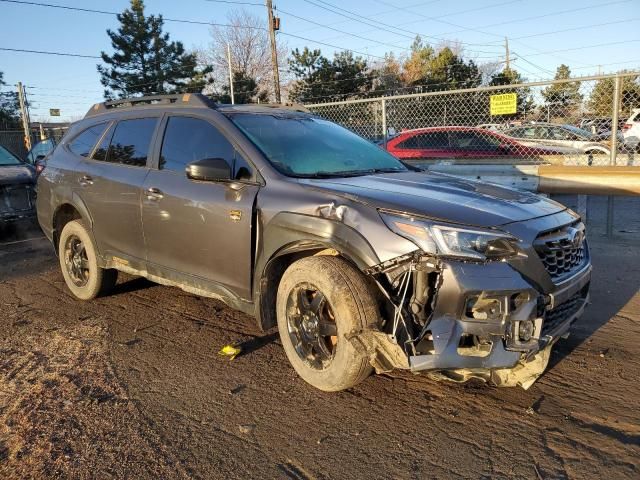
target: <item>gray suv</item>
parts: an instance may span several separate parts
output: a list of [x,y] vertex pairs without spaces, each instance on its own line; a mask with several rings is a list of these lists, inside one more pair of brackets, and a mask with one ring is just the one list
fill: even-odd
[[553,343],[565,335],[587,305],[591,267],[584,226],[577,214],[546,198],[501,187],[419,171],[344,128],[297,107],[266,105],[221,106],[198,94],[129,99],[95,105],[67,134],[54,151],[38,181],[37,211],[40,225],[57,250],[63,275],[71,294],[82,300],[91,300],[115,285],[118,270],[219,300],[256,318],[264,331],[277,325],[286,355],[299,376],[321,390],[335,391],[351,387],[372,373],[401,369],[426,373],[435,378],[460,381],[476,378],[502,386],[530,386],[545,369]]

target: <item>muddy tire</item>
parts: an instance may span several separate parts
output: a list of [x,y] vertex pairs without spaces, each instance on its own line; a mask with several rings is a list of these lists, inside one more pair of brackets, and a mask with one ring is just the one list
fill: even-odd
[[352,387],[365,379],[372,371],[367,356],[357,352],[345,336],[351,333],[378,326],[380,321],[378,306],[370,287],[360,272],[345,260],[334,256],[314,256],[295,261],[285,272],[279,285],[276,305],[278,325],[281,340],[288,359],[300,377],[313,386],[323,391],[337,391]]
[[66,224],[61,232],[58,246],[60,266],[67,286],[73,295],[80,300],[90,300],[107,293],[115,284],[117,280],[117,270],[99,268],[97,260],[97,251],[89,233],[81,220],[75,220]]

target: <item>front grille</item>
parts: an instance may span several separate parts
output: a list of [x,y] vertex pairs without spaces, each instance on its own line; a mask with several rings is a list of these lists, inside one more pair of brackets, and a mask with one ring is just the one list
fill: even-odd
[[32,208],[30,192],[30,187],[26,186],[22,186],[18,187],[0,187],[0,212],[5,213],[11,213],[29,210]]
[[547,271],[554,282],[568,278],[581,269],[588,261],[588,247],[586,242],[584,225],[580,221],[553,231],[542,234],[534,241],[534,246]]
[[546,335],[560,325],[561,325],[571,317],[576,314],[583,305],[586,299],[586,292],[588,288],[587,286],[583,291],[578,292],[566,301],[546,313],[542,329],[542,335]]

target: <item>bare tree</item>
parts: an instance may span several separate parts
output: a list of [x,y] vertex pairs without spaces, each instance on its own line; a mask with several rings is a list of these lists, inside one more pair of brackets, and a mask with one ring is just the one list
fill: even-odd
[[[229,76],[227,58],[227,44],[231,51],[231,62],[234,73],[254,80],[260,89],[269,92],[269,96],[273,98],[273,74],[266,14],[262,17],[250,13],[244,10],[236,10],[228,14],[226,23],[233,27],[221,27],[213,26],[210,32],[211,41],[208,47],[200,52],[201,59],[205,64],[213,66],[214,86],[216,93],[220,93],[223,86],[228,84]],[[279,38],[278,47],[278,61],[281,72],[281,80],[284,84],[283,73],[286,73],[286,62],[288,51],[286,44]]]

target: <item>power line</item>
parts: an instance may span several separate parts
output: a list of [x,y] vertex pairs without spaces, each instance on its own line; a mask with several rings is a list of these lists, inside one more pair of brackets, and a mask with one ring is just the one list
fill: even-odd
[[[468,27],[462,27],[462,26],[452,22],[444,20],[442,20],[443,16],[437,17],[431,17],[427,16],[415,11],[404,9],[407,11],[424,19],[431,20],[463,29],[463,31],[472,31],[491,36],[498,37],[502,39],[504,35],[499,34],[489,31],[482,30],[478,28]],[[536,48],[527,45],[520,41],[519,42],[522,46],[530,49],[534,51],[540,52],[540,50]],[[375,0],[379,3],[386,4],[381,0]],[[487,7],[480,7],[480,9],[485,8],[489,8]],[[519,1],[517,0],[511,0],[514,1]],[[414,22],[408,22],[411,23],[416,23]],[[581,63],[579,62],[573,62],[576,63]]]
[[[47,54],[47,55],[62,56],[84,58],[99,59],[102,57],[89,55],[61,52],[43,51],[37,50],[19,49],[3,47],[0,47],[0,51],[8,51],[24,53]],[[5,0],[0,0],[1,1],[7,1]]]
[[[563,10],[540,15],[536,15],[527,17],[522,17],[518,19],[501,21],[496,23],[484,25],[478,28],[483,29],[498,26],[502,26],[507,24],[518,23],[530,20],[533,20],[550,17],[556,17],[560,15],[593,9],[623,3],[627,3],[634,0],[616,0],[605,3],[597,3],[593,5]],[[469,30],[468,28],[459,27],[463,30],[454,31],[445,33],[444,35],[452,35]]]
[[540,52],[527,55],[530,57],[549,54],[556,53],[581,50],[585,49],[624,44],[640,42],[640,39],[630,39],[627,40],[597,44],[583,46],[571,48]]
[[[116,12],[103,10],[91,9],[79,7],[74,7],[57,4],[36,2],[20,0],[0,0],[0,2],[19,4],[34,6],[53,8],[86,13],[90,13],[115,16],[120,14],[120,12]],[[169,22],[200,25],[225,27],[230,28],[241,28],[259,30],[268,30],[264,27],[258,27],[226,24],[186,19],[179,19],[166,17],[162,16],[163,20]]]
[[[370,42],[376,43],[380,45],[389,46],[393,48],[398,48],[406,50],[411,50],[408,48],[399,46],[385,42],[383,42],[359,35],[355,33],[349,32],[335,28],[331,26],[317,22],[313,20],[307,19],[281,9],[279,9],[278,12],[303,21],[313,24],[317,26],[357,38]],[[485,53],[491,53],[489,52],[482,52]]]
[[[416,35],[441,41],[448,41],[448,39],[406,30],[380,21],[375,21],[363,20],[361,14],[342,8],[322,0],[311,1],[313,0],[303,0],[307,3],[357,22],[376,28],[376,31],[381,30],[406,38],[413,40]],[[463,42],[457,42],[463,45],[476,46],[496,46],[491,44],[479,44]],[[398,31],[390,30],[391,29],[399,30]]]
[[258,3],[241,1],[223,0],[204,0],[213,3],[219,3],[228,4],[239,5],[256,6],[264,8],[264,4]]
[[584,25],[576,27],[565,29],[545,32],[533,34],[517,37],[509,37],[514,41],[522,39],[556,34],[579,30],[583,30],[589,28],[605,26],[623,23],[627,23],[636,21],[640,20],[640,16],[635,18],[632,18],[602,23]]
[[[393,9],[381,11],[371,15],[366,16],[362,16],[362,17],[370,20],[377,21],[373,18],[390,13],[396,12],[398,7],[394,7]],[[432,1],[422,2],[408,6],[407,8],[419,7],[423,7],[429,5],[442,1],[443,0],[430,0]],[[348,23],[352,20],[347,18],[347,19],[335,22],[334,21],[334,25]],[[303,31],[306,32],[310,31],[315,29],[308,29]],[[298,33],[297,31],[292,33]]]
[[[72,7],[48,3],[33,2],[20,0],[0,0],[0,2],[14,3],[44,7],[56,8],[87,13],[91,13],[109,15],[118,15],[118,12],[114,12],[76,7]],[[241,28],[268,31],[265,27],[259,27],[225,24],[210,22],[162,17],[165,21],[172,22],[232,28]],[[328,43],[315,40],[305,37],[281,31],[279,35],[283,35],[336,49],[343,50],[349,50],[355,53],[362,55],[383,59],[382,57],[351,49],[346,49],[342,47]],[[96,59],[101,57],[92,57]]]
[[[544,72],[553,75],[555,73],[545,68],[539,66],[531,62],[525,58],[521,55],[517,54],[514,50],[514,55],[516,55],[518,59],[523,61],[527,63],[537,69]],[[534,73],[532,72],[528,72],[532,74]]]

